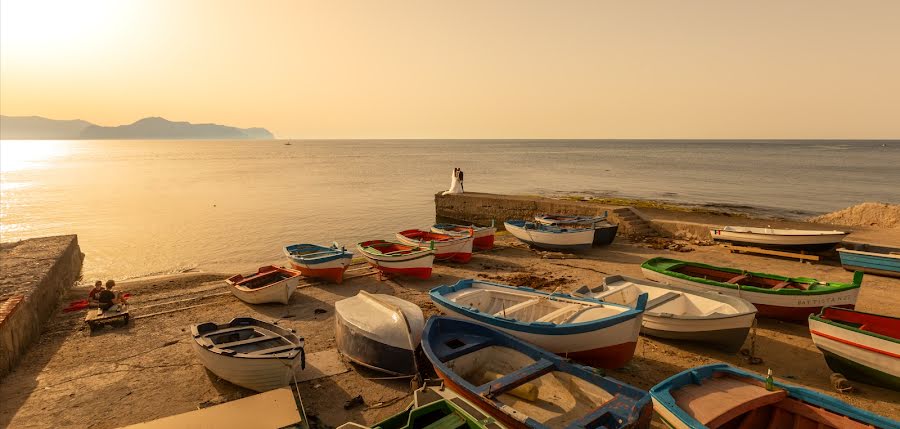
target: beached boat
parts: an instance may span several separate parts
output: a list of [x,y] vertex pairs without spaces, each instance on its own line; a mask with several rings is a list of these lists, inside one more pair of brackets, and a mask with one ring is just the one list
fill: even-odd
[[572,229],[577,225],[585,228],[589,227],[594,229],[594,236],[592,244],[595,246],[602,246],[611,244],[614,240],[619,226],[608,221],[608,213],[604,211],[603,215],[595,216],[563,215],[555,214],[547,214],[537,215],[533,218],[536,223],[561,227]]
[[618,228],[618,224],[613,224],[609,221],[603,220],[593,224],[594,236],[592,244],[595,246],[603,246],[611,244],[614,240],[616,236]]
[[465,236],[445,234],[441,234],[429,231],[414,229],[399,232],[395,235],[401,243],[408,245],[429,248],[433,246],[434,252],[434,259],[440,261],[450,261],[462,263],[468,263],[471,259],[474,239],[472,234],[466,234]]
[[233,295],[245,302],[252,304],[275,303],[288,304],[291,296],[299,284],[301,272],[273,266],[265,266],[258,269],[257,273],[245,277],[240,274],[231,277],[225,280]]
[[634,309],[624,305],[605,303],[593,299],[558,293],[550,294],[525,287],[517,287],[469,279],[459,281],[453,285],[439,286],[431,290],[430,297],[439,309],[451,317],[467,320],[495,328],[549,351],[589,365],[607,368],[619,368],[629,361],[633,356],[641,326],[641,318],[647,298],[645,294],[638,298]]
[[839,253],[842,266],[847,270],[854,271],[861,271],[883,276],[900,277],[900,248],[895,247],[879,246],[864,244],[855,246],[855,248],[842,248],[836,249]]
[[536,247],[554,250],[581,251],[590,249],[593,245],[594,235],[594,230],[589,227],[566,228],[557,226],[547,225],[521,220],[509,220],[504,223],[505,229],[522,242]]
[[453,390],[510,428],[555,429],[618,428],[645,428],[650,422],[652,411],[648,393],[609,377],[605,377],[591,368],[572,363],[545,350],[489,327],[457,319],[435,316],[427,321],[421,347],[440,378]]
[[828,366],[835,372],[841,373],[847,378],[900,391],[900,318],[826,306],[819,314],[809,316],[809,329],[814,343],[824,355]]
[[287,385],[292,381],[297,367],[305,368],[304,340],[300,338],[291,330],[252,318],[245,317],[234,319],[224,325],[210,322],[190,326],[193,349],[204,366],[219,377],[237,385],[256,391],[264,391]]
[[416,245],[409,245],[381,240],[373,240],[359,243],[357,248],[368,263],[383,273],[405,275],[425,279],[430,278],[432,272],[434,257],[434,251],[427,247],[420,247]]
[[295,244],[284,247],[284,253],[293,268],[299,271],[305,276],[321,278],[337,283],[342,283],[344,273],[351,262],[353,254],[335,243],[328,247],[312,244]]
[[534,216],[534,221],[541,224],[550,225],[590,224],[606,220],[608,216],[608,212],[604,212],[602,215],[592,216],[573,215],[553,214],[540,214]]
[[439,234],[456,235],[460,235],[464,236],[471,233],[473,237],[473,248],[480,250],[489,250],[493,248],[495,239],[496,229],[493,225],[488,227],[484,227],[471,225],[463,225],[442,223],[431,226],[431,231]]
[[810,250],[827,250],[832,248],[850,233],[845,231],[803,230],[732,226],[710,228],[710,233],[714,241],[723,241],[737,244],[761,247],[771,247]]
[[861,272],[854,273],[853,283],[823,282],[810,278],[799,277],[793,278],[771,274],[752,272],[735,268],[725,268],[700,263],[657,257],[644,262],[641,267],[645,278],[662,283],[696,290],[721,292],[742,298],[752,303],[758,310],[758,316],[794,321],[805,321],[810,314],[818,313],[823,306],[839,306],[851,308],[855,306],[863,276]]
[[465,429],[506,429],[503,425],[471,403],[451,390],[441,386],[430,386],[426,385],[414,392],[413,400],[409,407],[403,411],[371,426],[354,423],[347,423],[338,427],[338,429]]
[[586,285],[575,293],[607,302],[635,307],[641,294],[648,294],[648,300],[644,312],[641,331],[646,335],[660,338],[700,342],[714,345],[730,352],[737,352],[743,344],[753,323],[757,310],[751,303],[743,299],[718,292],[705,292],[676,287],[642,279],[619,275],[605,277],[603,285],[590,290]]
[[881,429],[897,429],[900,425],[895,421],[854,407],[825,394],[777,381],[773,381],[773,390],[766,390],[766,377],[722,363],[692,368],[677,374],[656,385],[650,390],[654,410],[669,427],[677,429],[724,428],[748,429],[755,428]]
[[421,340],[424,318],[422,311],[417,305],[390,295],[380,294],[372,294],[361,290],[356,296],[337,301],[335,305],[335,335],[338,350],[347,358],[357,364],[394,375],[411,375],[416,373],[415,351]]

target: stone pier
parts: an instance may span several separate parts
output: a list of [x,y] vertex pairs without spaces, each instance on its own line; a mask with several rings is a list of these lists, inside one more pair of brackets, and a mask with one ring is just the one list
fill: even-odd
[[23,241],[0,244],[0,380],[12,370],[28,348],[40,335],[44,325],[57,309],[60,296],[79,279],[84,255],[80,249],[76,235],[61,236],[29,239]]

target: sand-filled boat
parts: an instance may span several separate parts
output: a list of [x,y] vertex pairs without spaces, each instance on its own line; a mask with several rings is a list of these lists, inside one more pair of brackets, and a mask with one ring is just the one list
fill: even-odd
[[357,248],[368,263],[383,273],[391,274],[404,275],[425,279],[430,278],[432,272],[434,257],[434,251],[427,247],[420,247],[416,245],[410,245],[382,240],[372,240],[358,243]]
[[272,266],[265,266],[258,269],[258,272],[246,277],[240,274],[230,277],[225,281],[233,295],[245,302],[252,304],[275,303],[288,304],[291,296],[299,284],[301,273],[293,270]]
[[580,251],[587,250],[592,247],[594,239],[594,229],[589,227],[581,227],[569,228],[552,225],[548,225],[522,220],[509,220],[504,223],[505,229],[522,242],[536,247],[553,250]]
[[347,423],[338,427],[338,429],[506,429],[506,427],[464,398],[444,386],[430,386],[426,385],[414,392],[413,400],[409,407],[403,411],[384,420],[369,426],[353,423]]
[[639,296],[634,308],[623,305],[605,303],[593,299],[558,293],[551,294],[524,287],[517,287],[468,279],[449,285],[439,286],[431,290],[430,297],[439,309],[451,317],[470,321],[495,328],[549,351],[589,365],[607,368],[617,368],[626,364],[633,356],[640,330],[646,295]]
[[463,236],[472,234],[473,238],[473,248],[480,250],[489,250],[493,248],[495,239],[496,229],[493,225],[488,227],[469,225],[464,225],[442,223],[431,226],[431,231],[440,234],[455,235],[459,235]]
[[416,373],[415,351],[421,340],[424,318],[422,311],[417,305],[391,295],[373,294],[361,290],[356,296],[337,301],[335,305],[335,335],[338,350],[347,358],[357,364],[394,375],[411,375]]
[[691,368],[675,375],[654,386],[650,391],[654,410],[669,427],[678,429],[721,428],[806,428],[829,429],[895,429],[900,427],[896,421],[854,407],[827,395],[796,386],[774,381],[771,391],[766,388],[766,380],[763,376],[720,363]]
[[753,272],[735,268],[720,267],[694,262],[657,257],[644,262],[641,267],[645,278],[665,284],[703,291],[717,291],[742,298],[752,303],[758,310],[758,316],[795,321],[805,321],[810,314],[818,313],[823,306],[841,306],[852,308],[856,303],[863,275],[860,271],[854,274],[853,283],[823,282],[811,278],[797,277],[793,278],[772,274]]
[[337,283],[342,283],[344,273],[351,262],[353,254],[335,243],[329,247],[305,243],[303,244],[295,244],[284,247],[284,253],[293,268],[299,271],[305,276],[321,278]]
[[295,369],[305,367],[304,340],[296,335],[293,331],[270,323],[247,317],[233,319],[227,324],[219,324],[208,322],[191,326],[192,347],[204,366],[219,377],[237,385],[256,391],[264,391],[287,385],[293,380]]
[[819,314],[809,316],[809,330],[814,343],[824,355],[826,361],[831,370],[842,374],[849,379],[889,388],[900,391],[900,318],[826,306]]
[[840,231],[780,229],[736,226],[710,228],[710,233],[713,240],[761,247],[770,247],[813,250],[825,250],[833,248],[836,244],[841,242],[850,232]]
[[602,286],[591,289],[585,286],[575,292],[578,294],[607,302],[635,307],[641,294],[648,294],[648,300],[643,315],[641,333],[660,338],[698,342],[710,344],[731,352],[740,350],[752,326],[757,310],[751,303],[743,299],[718,292],[705,292],[676,287],[642,279],[619,275],[605,277]]
[[868,273],[884,276],[895,277],[900,277],[900,248],[896,247],[865,245],[861,245],[856,248],[837,248],[843,268],[850,271],[862,271]]
[[653,412],[647,393],[586,367],[572,363],[547,351],[487,326],[440,316],[429,318],[425,328],[422,343],[423,350],[439,377],[453,390],[510,428],[555,429],[611,428],[646,428]]
[[440,261],[450,261],[462,263],[468,263],[472,256],[473,244],[474,239],[472,234],[466,234],[465,236],[446,234],[441,234],[429,231],[413,229],[397,232],[396,237],[401,243],[412,246],[416,246],[430,248],[433,246],[434,252],[434,259]]

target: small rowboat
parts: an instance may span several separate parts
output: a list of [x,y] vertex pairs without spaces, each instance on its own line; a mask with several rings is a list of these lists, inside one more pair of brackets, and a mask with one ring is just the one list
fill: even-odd
[[435,260],[442,261],[450,261],[462,263],[468,263],[471,259],[474,239],[472,234],[467,234],[464,236],[457,235],[443,234],[415,229],[411,229],[400,232],[396,234],[397,239],[403,244],[428,248],[433,245]]
[[718,292],[704,292],[665,285],[647,280],[616,275],[606,277],[602,285],[594,289],[584,286],[575,293],[607,302],[635,307],[641,294],[648,294],[649,298],[644,311],[641,331],[646,335],[660,338],[708,343],[730,352],[737,352],[743,344],[755,319],[756,308],[746,300]]
[[541,224],[550,225],[584,224],[590,224],[606,220],[608,216],[608,212],[604,212],[602,215],[596,216],[567,215],[557,214],[541,214],[534,216],[534,221]]
[[256,391],[264,391],[287,385],[292,381],[297,367],[305,368],[304,340],[296,335],[294,331],[252,318],[236,318],[225,324],[204,323],[191,326],[192,344],[193,349],[204,366],[219,377],[237,385]]
[[506,429],[503,425],[465,399],[452,391],[441,386],[424,386],[414,392],[413,401],[407,409],[385,420],[370,426],[362,425],[355,423],[345,423],[336,429],[418,429],[422,428],[449,429]]
[[855,306],[863,276],[861,272],[856,272],[852,283],[822,282],[815,279],[799,277],[793,278],[771,274],[752,272],[735,268],[718,267],[700,263],[657,257],[644,262],[641,266],[645,278],[665,284],[682,287],[690,290],[715,291],[742,298],[752,303],[758,310],[759,316],[792,321],[805,321],[810,314],[818,313],[823,306],[839,306],[851,308]]
[[374,267],[382,273],[404,275],[425,279],[430,278],[434,259],[434,251],[426,247],[413,246],[381,240],[373,240],[359,243],[357,247],[363,257]]
[[273,266],[265,266],[258,269],[257,273],[245,277],[239,274],[224,280],[228,284],[233,295],[245,302],[252,304],[275,303],[288,304],[291,296],[299,284],[300,272]]
[[624,366],[633,356],[639,335],[646,294],[638,297],[635,309],[622,305],[606,303],[593,299],[558,293],[550,294],[525,287],[516,287],[468,279],[459,281],[453,285],[440,286],[431,290],[430,297],[439,309],[451,317],[470,321],[492,327],[554,353],[589,365],[607,368],[618,368]]
[[864,244],[855,249],[847,248],[842,248],[836,249],[839,253],[842,266],[847,270],[854,271],[861,271],[883,276],[900,277],[900,248],[893,247],[875,246]]
[[809,316],[809,328],[814,343],[824,355],[828,365],[833,372],[838,372],[851,379],[900,391],[900,318],[831,307],[826,307],[817,315]]
[[372,294],[361,290],[356,296],[337,301],[335,305],[335,332],[337,347],[341,354],[353,362],[366,367],[394,375],[409,375],[416,374],[415,350],[421,341],[422,329],[424,325],[424,315],[417,305],[390,295],[380,294]]
[[493,248],[495,239],[496,230],[495,226],[483,227],[471,225],[443,224],[436,224],[431,227],[431,231],[439,234],[468,236],[471,233],[474,238],[473,243],[473,248],[480,250],[489,250]]
[[652,411],[648,394],[612,378],[603,376],[593,369],[572,363],[549,352],[489,327],[451,318],[436,316],[427,321],[421,347],[438,375],[448,387],[510,428],[555,429],[618,428],[644,428],[649,425]]
[[522,242],[536,247],[554,250],[580,251],[589,249],[593,246],[594,234],[593,228],[564,228],[520,220],[509,220],[504,223],[505,229]]
[[896,422],[867,411],[861,410],[827,395],[803,388],[775,381],[772,390],[767,390],[765,378],[758,374],[742,370],[722,363],[692,368],[677,374],[656,385],[650,390],[654,410],[669,427],[677,429],[758,428],[881,429],[897,429],[900,425]]
[[593,224],[594,233],[593,246],[603,246],[611,244],[614,240],[616,236],[618,228],[618,224],[613,224],[605,220]]
[[845,231],[836,231],[780,229],[734,226],[726,226],[709,229],[713,240],[762,247],[772,247],[811,250],[827,250],[832,248],[850,233]]
[[344,273],[351,262],[353,254],[335,243],[329,247],[312,244],[295,244],[284,247],[284,253],[289,260],[293,268],[299,271],[305,276],[323,278],[336,283],[342,283]]

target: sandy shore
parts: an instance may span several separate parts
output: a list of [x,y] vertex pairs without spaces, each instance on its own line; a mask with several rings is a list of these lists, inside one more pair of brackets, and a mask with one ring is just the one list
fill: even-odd
[[[438,265],[431,280],[378,281],[374,275],[354,278],[341,285],[316,284],[298,290],[288,305],[247,305],[228,294],[219,274],[196,273],[126,282],[118,288],[133,294],[132,314],[138,317],[129,327],[105,329],[90,335],[82,324],[84,312],[56,314],[38,343],[33,346],[21,363],[0,385],[0,427],[23,428],[112,428],[188,411],[253,394],[216,378],[199,364],[189,347],[188,325],[205,321],[225,321],[237,316],[250,316],[270,320],[297,330],[306,339],[307,353],[334,349],[334,302],[362,290],[396,295],[421,305],[427,316],[437,314],[426,293],[435,286],[478,276],[551,288],[574,289],[583,284],[596,285],[604,275],[618,273],[640,277],[639,264],[652,256],[667,256],[790,275],[803,275],[825,280],[849,281],[853,275],[837,266],[804,264],[794,261],[728,253],[719,247],[688,246],[693,252],[681,253],[659,250],[620,239],[611,247],[594,250],[578,259],[545,259],[506,236],[498,238],[500,249],[476,255],[468,265]],[[722,353],[694,345],[641,338],[634,359],[623,369],[610,371],[610,375],[644,389],[683,369],[720,360],[759,372],[772,368],[777,378],[818,390],[860,407],[896,419],[900,418],[900,393],[855,382],[856,390],[850,394],[838,394],[830,388],[828,367],[810,339],[806,326],[761,319],[755,338],[757,355],[765,361],[759,365],[749,365],[740,355]],[[403,409],[408,403],[409,382],[367,379],[380,374],[352,371],[300,384],[307,413],[322,427],[333,427],[350,420],[372,424]],[[867,275],[857,305],[861,310],[900,316],[896,298],[900,280]],[[346,411],[342,404],[360,394],[366,404]],[[87,289],[71,289],[64,302],[83,298]]]

